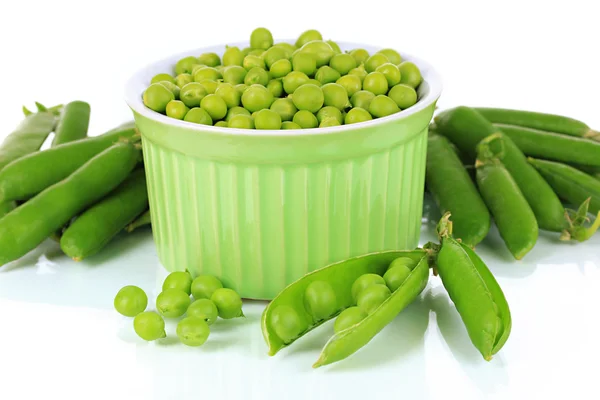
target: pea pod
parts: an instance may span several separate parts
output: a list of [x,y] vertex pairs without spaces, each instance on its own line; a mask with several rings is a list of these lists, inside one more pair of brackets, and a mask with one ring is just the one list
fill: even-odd
[[545,159],[570,163],[575,163],[588,166],[596,167],[600,167],[600,143],[593,141],[576,137],[566,136],[561,134],[517,126],[494,124],[494,126],[502,130],[517,146],[525,155]]
[[448,140],[444,137],[436,134],[430,134],[428,140],[426,175],[426,183],[428,190],[432,195],[442,214],[449,211],[453,214],[455,222],[455,233],[457,237],[462,239],[463,243],[474,246],[484,239],[490,228],[490,214],[469,174]]
[[0,219],[5,215],[7,214],[15,208],[16,208],[16,203],[12,201],[8,201],[10,202],[6,202],[0,203]]
[[0,265],[16,260],[34,248],[68,222],[71,218],[98,201],[124,181],[141,158],[141,151],[138,144],[123,142],[114,145],[90,160],[66,179],[50,187],[17,208],[0,220]]
[[468,246],[455,240],[452,236],[452,224],[450,220],[450,213],[446,213],[440,222],[438,229],[441,244],[437,253],[435,269],[462,319],[472,342],[482,355],[485,360],[489,361],[503,346],[509,337],[512,325],[509,307],[505,297],[498,283],[481,258]]
[[12,163],[0,171],[0,201],[19,200],[26,200],[54,184],[63,180],[83,165],[93,157],[111,146],[121,138],[131,138],[137,133],[132,123],[128,123],[114,129],[101,136],[64,144],[44,151],[28,155]]
[[137,216],[148,207],[148,199],[145,175],[143,169],[138,169],[114,191],[101,201],[82,213],[64,232],[60,240],[61,248],[65,254],[77,261],[81,260],[94,254],[100,250],[121,231]]
[[578,120],[563,116],[551,114],[528,111],[517,110],[496,108],[475,108],[484,118],[493,123],[519,126],[573,136],[594,139],[600,139],[600,132],[592,130],[588,125]]
[[[383,275],[392,261],[400,257],[412,258],[416,265],[404,283],[397,289],[378,308],[359,323],[341,331],[330,339],[314,366],[316,367],[338,361],[349,356],[366,344],[426,287],[429,272],[427,253],[421,249],[414,251],[388,251],[356,257],[333,264],[308,274],[285,289],[269,304],[263,313],[261,322],[263,334],[269,348],[269,355],[273,355],[299,338],[354,304],[351,289],[356,279],[365,274]],[[305,293],[308,287],[315,282],[326,282],[334,291],[335,307],[326,319],[316,320],[305,306]],[[284,308],[295,318],[287,318],[301,328],[296,336],[284,341],[275,330],[274,319],[278,311]]]
[[[462,106],[441,113],[436,118],[436,125],[438,132],[451,140],[473,163],[475,159],[479,142],[490,136],[496,138],[500,136],[503,140],[495,140],[496,143],[502,143],[503,150],[499,157],[525,197],[536,217],[540,228],[551,231],[560,232],[567,227],[564,216],[565,210],[560,200],[550,186],[528,162],[525,156],[508,136],[504,135],[499,129],[495,127],[476,111],[470,108]],[[491,148],[497,144],[490,144]]]
[[150,225],[151,223],[151,215],[149,210],[140,215],[132,222],[126,227],[126,231],[130,233],[139,228],[143,226]]
[[55,135],[52,144],[54,146],[85,138],[87,135],[89,124],[91,109],[88,103],[81,101],[75,101],[67,104],[63,107],[60,118],[55,131]]
[[479,146],[479,154],[476,164],[476,176],[479,189],[482,196],[493,216],[500,233],[509,250],[516,259],[522,259],[534,246],[538,237],[538,225],[534,214],[518,185],[499,159],[489,152],[488,144],[484,141]]

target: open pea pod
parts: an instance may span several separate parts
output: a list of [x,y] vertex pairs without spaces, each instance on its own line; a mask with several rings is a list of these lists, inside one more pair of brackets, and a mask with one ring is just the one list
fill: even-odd
[[[309,274],[288,286],[267,306],[262,316],[262,332],[269,348],[269,355],[273,355],[296,340],[355,304],[351,292],[352,286],[359,277],[366,274],[383,275],[393,260],[401,257],[413,259],[415,265],[406,279],[392,294],[367,316],[359,322],[339,332],[328,341],[314,367],[325,365],[344,359],[365,345],[401,311],[416,298],[426,285],[429,275],[428,252],[419,249],[412,251],[387,251],[360,256],[332,264]],[[327,317],[316,320],[306,307],[305,293],[311,284],[318,281],[325,282],[333,289],[336,306]],[[289,318],[286,322],[302,328],[297,335],[284,340],[277,334],[273,321],[279,317],[276,310],[288,309],[295,318]]]

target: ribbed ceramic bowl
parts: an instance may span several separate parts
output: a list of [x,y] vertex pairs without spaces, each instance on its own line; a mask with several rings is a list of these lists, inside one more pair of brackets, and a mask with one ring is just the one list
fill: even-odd
[[[271,299],[286,286],[308,272],[332,262],[362,254],[385,250],[412,249],[418,244],[421,220],[428,125],[441,92],[441,83],[437,74],[427,63],[401,53],[420,67],[424,80],[419,89],[419,101],[415,106],[394,115],[359,124],[306,130],[265,131],[222,128],[195,124],[168,118],[145,107],[141,96],[155,73],[172,72],[177,59],[206,52],[222,54],[225,45],[189,51],[161,60],[140,70],[126,84],[126,98],[142,136],[154,236],[160,261],[168,271],[188,270],[193,274],[214,274],[245,298]],[[374,53],[378,48],[357,44],[339,42],[342,51],[360,46]],[[248,43],[238,43],[238,47],[247,47]]]

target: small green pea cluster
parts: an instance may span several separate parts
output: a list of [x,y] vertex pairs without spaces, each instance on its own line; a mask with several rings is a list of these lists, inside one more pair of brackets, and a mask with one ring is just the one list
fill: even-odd
[[[201,275],[192,280],[189,272],[174,272],[169,274],[163,283],[162,290],[156,300],[156,308],[158,312],[146,311],[148,300],[146,293],[137,286],[126,286],[119,291],[114,300],[114,307],[122,315],[134,318],[133,324],[135,332],[144,340],[151,341],[166,337],[164,318],[177,318],[187,315],[178,322],[176,331],[179,338],[182,343],[189,346],[200,346],[207,341],[210,331],[210,327],[219,317],[223,319],[230,319],[243,316],[241,298],[234,290],[223,287],[222,283],[218,278],[208,275]],[[190,294],[195,300],[191,301]]]
[[304,129],[357,123],[391,115],[414,105],[418,99],[416,90],[423,80],[419,68],[411,61],[403,61],[399,53],[392,49],[383,49],[372,55],[363,48],[342,52],[336,42],[323,40],[323,36],[317,30],[308,30],[301,34],[294,44],[284,42],[275,44],[271,32],[265,28],[257,28],[251,34],[249,47],[243,49],[227,46],[221,58],[217,53],[204,53],[198,57],[190,56],[177,61],[174,70],[175,75],[161,73],[153,77],[143,96],[144,103],[148,108],[173,118],[199,124],[246,129]]

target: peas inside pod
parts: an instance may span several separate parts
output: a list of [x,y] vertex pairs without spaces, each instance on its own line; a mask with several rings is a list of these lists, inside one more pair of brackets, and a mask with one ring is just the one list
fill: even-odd
[[[249,47],[243,49],[227,45],[220,54],[210,52],[184,57],[176,63],[171,71],[161,71],[152,78],[142,96],[146,107],[172,118],[192,123],[227,128],[280,130],[291,129],[307,129],[365,122],[397,113],[416,104],[418,100],[418,89],[423,79],[417,64],[404,60],[396,50],[388,48],[373,52],[362,49],[341,49],[335,41],[325,39],[319,31],[310,29],[300,34],[295,43],[275,42],[272,33],[264,27],[258,27],[250,34]],[[330,117],[323,118],[318,115],[325,107],[336,107],[345,118]],[[230,111],[240,107],[248,111],[247,116],[234,118]],[[286,104],[279,100],[290,100]]]

